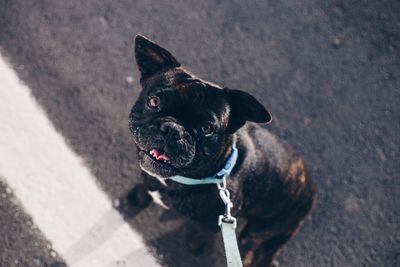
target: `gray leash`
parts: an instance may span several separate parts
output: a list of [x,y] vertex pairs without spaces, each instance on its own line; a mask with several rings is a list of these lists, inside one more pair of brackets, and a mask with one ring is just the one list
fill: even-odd
[[242,267],[242,264],[235,232],[236,224],[236,218],[231,216],[231,209],[233,205],[230,199],[230,194],[226,184],[226,178],[235,166],[238,156],[238,150],[233,143],[231,154],[227,160],[222,170],[212,176],[201,179],[192,178],[178,175],[169,177],[169,179],[182,184],[193,186],[203,184],[216,184],[219,190],[219,194],[225,205],[225,214],[220,216],[219,215],[218,224],[221,228],[226,258],[228,267]]
[[243,267],[239,251],[235,230],[237,225],[236,217],[231,216],[231,208],[234,206],[230,199],[230,194],[228,189],[227,189],[225,176],[222,183],[217,185],[219,192],[221,198],[225,205],[225,214],[219,216],[218,223],[221,229],[223,239],[226,258],[228,267]]

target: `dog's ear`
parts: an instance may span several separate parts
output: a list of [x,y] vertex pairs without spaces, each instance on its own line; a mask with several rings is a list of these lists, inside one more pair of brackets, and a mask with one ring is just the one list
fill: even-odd
[[136,35],[135,40],[135,55],[137,64],[141,73],[141,79],[143,79],[161,71],[180,66],[180,64],[174,57],[170,52],[153,42],[141,35]]
[[231,110],[230,115],[229,130],[232,134],[241,127],[248,121],[259,123],[269,123],[272,119],[271,115],[265,107],[257,100],[251,95],[243,91],[224,88],[224,92],[229,103]]

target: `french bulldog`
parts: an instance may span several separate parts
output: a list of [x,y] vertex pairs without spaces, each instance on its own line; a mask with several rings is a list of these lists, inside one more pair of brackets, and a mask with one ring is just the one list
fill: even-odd
[[[213,176],[223,168],[235,147],[238,152],[237,162],[227,178],[227,184],[233,204],[232,215],[241,219],[245,222],[238,236],[239,247],[244,266],[277,266],[276,257],[279,250],[294,235],[313,206],[315,193],[315,186],[302,158],[293,151],[290,146],[259,125],[271,122],[271,116],[268,110],[250,94],[244,91],[222,87],[197,77],[182,67],[178,60],[168,51],[141,35],[136,35],[135,40],[135,57],[141,75],[140,82],[142,89],[129,114],[129,127],[138,152],[138,160],[143,173],[144,189],[137,188],[133,191],[141,195],[140,199],[150,199],[149,194],[160,196],[154,200],[166,208],[173,209],[193,221],[197,221],[201,228],[197,231],[191,231],[192,241],[188,238],[188,249],[194,252],[198,249],[192,242],[209,238],[218,231],[217,221],[220,214],[224,214],[225,208],[215,184],[189,185],[179,183],[168,178],[178,175],[195,179],[202,179]],[[203,239],[195,234],[203,235]],[[136,201],[145,203],[149,201]]]

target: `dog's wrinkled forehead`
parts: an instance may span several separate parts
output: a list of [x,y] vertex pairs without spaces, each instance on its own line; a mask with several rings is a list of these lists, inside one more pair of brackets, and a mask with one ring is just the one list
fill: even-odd
[[227,126],[230,111],[223,92],[220,87],[211,83],[202,80],[194,76],[181,68],[175,68],[162,73],[157,74],[142,80],[143,89],[147,91],[147,95],[156,94],[160,94],[174,103],[172,108],[176,114],[182,113],[186,113],[186,115],[191,115],[195,114],[201,117],[204,115],[204,119],[212,115],[219,120],[222,126]]
[[[232,134],[240,128],[248,121],[259,123],[267,123],[271,121],[271,116],[267,109],[260,102],[247,92],[239,90],[226,88],[222,88],[209,82],[201,80],[182,68],[180,63],[169,51],[150,40],[138,34],[135,38],[135,57],[141,76],[140,81],[143,88],[140,99],[133,111],[137,111],[138,107],[143,107],[146,100],[145,97],[149,97],[152,90],[170,91],[167,96],[171,96],[170,92],[180,92],[171,97],[167,97],[166,102],[162,95],[157,101],[160,101],[159,116],[170,116],[186,114],[186,117],[192,116],[192,121],[200,119],[194,111],[196,109],[210,113],[214,113],[218,120],[224,122],[229,119],[228,132]],[[172,99],[173,105],[167,105],[168,109],[163,109],[163,104],[168,102],[168,98]],[[174,109],[173,113],[169,112]],[[156,113],[152,113],[154,117]],[[208,123],[212,123],[211,119]]]
[[195,82],[194,78],[189,74],[182,69],[180,68],[175,68],[166,71],[162,73],[159,73],[142,80],[141,82],[144,89],[150,89],[156,87],[176,87],[189,84]]

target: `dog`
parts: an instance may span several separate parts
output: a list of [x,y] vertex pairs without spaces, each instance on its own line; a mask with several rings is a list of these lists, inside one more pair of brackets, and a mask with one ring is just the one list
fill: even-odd
[[215,184],[189,185],[180,183],[168,178],[178,175],[199,180],[209,177],[213,177],[223,168],[235,148],[238,152],[237,161],[226,181],[233,204],[232,215],[246,221],[238,236],[238,242],[244,266],[277,266],[276,257],[283,245],[294,235],[313,206],[315,193],[315,186],[302,158],[293,151],[288,144],[278,138],[259,124],[271,122],[271,114],[258,100],[244,91],[222,87],[197,77],[182,67],[178,61],[169,51],[141,35],[136,35],[135,40],[135,57],[141,75],[140,82],[142,89],[129,114],[129,127],[138,152],[138,160],[143,173],[144,184],[136,187],[135,192],[138,205],[145,205],[152,196],[156,202],[166,208],[172,209],[197,223],[198,230],[191,230],[187,243],[190,251],[197,253],[202,246],[194,244],[203,241],[218,231],[217,221],[220,214],[224,214],[225,207],[219,196],[219,192]]

